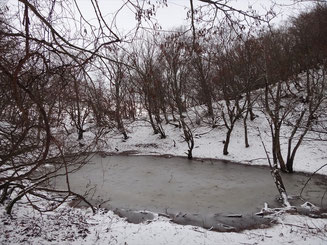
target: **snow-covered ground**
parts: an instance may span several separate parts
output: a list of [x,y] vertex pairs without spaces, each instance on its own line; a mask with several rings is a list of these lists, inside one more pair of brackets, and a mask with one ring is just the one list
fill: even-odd
[[124,219],[117,216],[110,211],[106,212],[100,211],[94,216],[90,209],[78,209],[67,207],[63,207],[53,213],[41,214],[21,204],[20,209],[16,208],[11,219],[2,212],[0,213],[0,244],[77,244],[137,244],[141,245],[148,244],[232,244],[327,244],[327,223],[326,219],[317,219],[304,216],[281,213],[276,215],[277,224],[269,228],[251,230],[247,230],[239,233],[230,232],[222,233],[211,231],[198,227],[178,225],[170,222],[166,217],[158,217],[153,221],[149,223],[135,224],[127,223]]
[[[0,244],[7,244],[180,244],[314,244],[327,244],[327,219],[313,218],[305,216],[282,213],[274,214],[277,222],[273,227],[245,231],[238,233],[221,233],[203,229],[199,227],[176,225],[164,217],[157,217],[154,221],[140,224],[131,224],[109,211],[98,210],[97,214],[93,215],[90,209],[77,209],[71,208],[66,205],[51,213],[41,214],[34,210],[24,203],[20,202],[13,210],[13,218],[9,218],[5,213],[4,207],[0,205]],[[249,148],[244,148],[243,127],[240,121],[233,132],[229,149],[229,155],[225,156],[222,153],[226,130],[222,127],[212,128],[203,124],[194,129],[195,141],[194,157],[224,159],[255,165],[268,165],[265,154],[256,128],[259,127],[267,147],[270,148],[270,141],[269,129],[265,119],[261,116],[254,121],[249,123]],[[163,125],[167,135],[167,139],[159,139],[159,135],[154,135],[149,124],[143,121],[137,121],[127,126],[129,139],[124,141],[121,135],[115,134],[107,135],[107,146],[98,150],[115,151],[137,151],[141,154],[168,154],[180,156],[186,156],[187,145],[181,137],[182,130],[172,125]],[[327,163],[326,158],[327,141],[304,141],[297,154],[294,165],[295,171],[313,172]],[[327,175],[327,167],[321,169],[319,173]]]
[[[238,121],[233,131],[229,147],[229,153],[227,156],[223,155],[223,142],[226,136],[226,129],[224,126],[213,128],[203,123],[196,126],[193,132],[195,141],[195,147],[193,151],[193,156],[197,158],[206,158],[223,159],[253,165],[268,165],[268,163],[264,149],[259,136],[259,129],[267,149],[271,152],[271,142],[270,129],[267,121],[262,114],[256,113],[260,116],[253,121],[248,120],[248,130],[250,147],[246,149],[244,141],[244,130],[242,120]],[[187,149],[187,145],[182,137],[183,133],[181,129],[172,125],[163,125],[167,135],[167,139],[160,139],[159,135],[154,135],[152,129],[149,124],[143,121],[137,121],[128,126],[129,136],[130,138],[126,141],[123,140],[121,135],[110,135],[108,140],[110,144],[107,149],[109,151],[132,151],[136,150],[143,154],[168,154],[178,156],[186,156]],[[297,152],[294,163],[294,170],[298,171],[311,173],[327,163],[327,141],[312,141],[309,133],[300,147]],[[281,148],[286,150],[287,138],[283,140],[283,136],[290,132],[289,128],[283,127],[281,135],[282,141]],[[327,175],[327,166],[321,169],[318,173]]]

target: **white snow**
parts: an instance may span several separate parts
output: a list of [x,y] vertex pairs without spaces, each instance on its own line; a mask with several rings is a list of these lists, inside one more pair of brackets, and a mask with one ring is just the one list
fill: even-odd
[[[251,165],[269,165],[259,136],[258,127],[268,150],[271,151],[271,139],[269,126],[263,114],[256,112],[256,114],[260,116],[253,121],[248,121],[249,148],[245,148],[244,137],[244,131],[242,122],[238,121],[232,133],[229,149],[229,153],[227,156],[223,155],[223,142],[225,138],[226,131],[225,127],[218,127],[214,128],[203,124],[194,128],[195,147],[193,151],[193,157],[206,158],[223,159]],[[178,156],[186,156],[187,149],[187,145],[182,136],[182,130],[172,125],[163,125],[167,135],[167,139],[160,139],[158,135],[154,135],[149,124],[143,121],[137,121],[128,126],[129,136],[130,137],[127,141],[123,141],[121,135],[114,134],[108,136],[108,141],[111,142],[111,147],[105,150],[114,151],[116,147],[120,152],[124,151],[137,150],[142,154],[168,154]],[[327,163],[327,140],[323,141],[315,141],[309,140],[311,136],[309,133],[297,152],[294,163],[294,170],[298,171],[311,173]],[[287,139],[282,137],[291,130],[283,126],[281,136],[282,140],[281,145],[282,149],[286,148]],[[317,172],[327,176],[327,166]]]
[[180,245],[199,244],[305,244],[326,244],[327,240],[327,224],[326,219],[315,219],[304,216],[286,214],[280,213],[277,217],[277,224],[270,228],[252,230],[248,230],[238,233],[231,232],[222,233],[206,230],[202,228],[190,226],[183,226],[172,223],[165,217],[157,217],[154,221],[149,223],[135,224],[127,223],[124,219],[114,215],[111,211],[105,212],[99,211],[97,214],[93,215],[90,209],[76,209],[68,207],[62,207],[54,213],[40,214],[26,207],[14,210],[13,219],[8,218],[2,211],[0,214],[0,238],[1,244],[105,244],[127,244],[131,245],[160,244],[176,244]]

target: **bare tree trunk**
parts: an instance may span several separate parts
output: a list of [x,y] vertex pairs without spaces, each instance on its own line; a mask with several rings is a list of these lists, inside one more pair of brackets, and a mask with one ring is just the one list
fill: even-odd
[[226,136],[226,138],[224,144],[223,153],[224,155],[228,155],[229,154],[228,150],[229,142],[230,144],[230,139],[232,131],[232,127],[231,129],[228,129]]
[[246,94],[247,106],[247,113],[251,114],[250,115],[250,119],[252,122],[255,118],[255,113],[254,115],[252,106],[251,97],[251,92],[247,92]]
[[[231,105],[231,101],[227,98],[225,98],[225,102],[227,111],[227,113],[224,112],[224,109],[222,109],[221,114],[224,122],[224,126],[225,126],[227,130],[225,142],[224,141],[223,153],[224,155],[228,155],[229,154],[228,149],[232,132],[235,124],[236,122],[240,117],[240,116],[244,110],[245,106],[245,104],[243,104],[242,109],[239,105],[238,101],[233,102],[236,104]],[[236,109],[236,108],[238,104],[239,109]]]
[[84,131],[82,128],[78,128],[78,140],[82,140],[83,139],[83,135]]
[[183,118],[181,118],[181,122],[184,134],[185,141],[187,142],[188,146],[188,151],[187,155],[188,159],[192,159],[193,157],[192,153],[194,146],[194,140],[192,132],[185,122]]
[[244,134],[245,146],[247,149],[249,146],[248,133],[247,120],[248,114],[249,112],[248,109],[243,119],[244,130]]
[[248,91],[246,101],[247,107],[245,115],[243,119],[244,130],[244,134],[245,146],[247,149],[249,146],[248,133],[247,120],[249,113],[251,114],[252,109],[250,110],[251,105],[250,104],[250,94]]
[[175,109],[172,103],[170,103],[172,118],[173,116],[173,121],[176,122],[177,120],[175,116],[175,112],[174,114]]
[[25,194],[25,193],[23,190],[22,193],[18,195],[13,199],[12,199],[6,207],[6,213],[9,215],[11,215],[13,206],[14,206],[16,202],[20,200]]
[[160,134],[161,139],[165,139],[166,137],[166,135],[163,127],[161,121],[162,121],[159,114],[159,109],[155,114],[156,125],[158,130]]
[[288,196],[281,176],[279,172],[276,159],[274,159],[274,163],[272,164],[267,150],[261,136],[261,133],[258,127],[259,136],[263,147],[268,161],[273,179],[279,193],[283,201],[284,206],[289,207],[290,207],[290,204],[288,200]]
[[125,140],[129,139],[128,138],[123,122],[121,116],[121,108],[120,91],[119,84],[115,84],[116,92],[115,96],[116,98],[116,104],[115,117],[117,125],[118,130],[121,132]]
[[211,96],[209,99],[208,97],[207,106],[208,112],[208,116],[212,118],[213,119],[214,119],[214,115],[212,103]]
[[286,165],[281,152],[280,141],[278,138],[276,141],[276,151],[277,157],[280,167],[281,171],[286,172],[287,172]]
[[194,140],[192,131],[190,129],[185,122],[183,114],[184,111],[186,111],[186,106],[184,106],[181,98],[178,86],[176,80],[174,82],[175,96],[177,107],[179,113],[180,121],[183,131],[184,134],[184,138],[187,143],[188,147],[188,151],[187,156],[188,154],[188,159],[192,159],[193,157],[192,153],[194,146]]
[[10,183],[9,181],[7,182],[6,182],[0,186],[0,190],[2,190],[0,197],[0,204],[3,204],[6,199],[8,198],[8,191]]
[[154,122],[152,113],[150,109],[147,109],[150,122],[151,126],[153,129],[154,134],[158,134],[159,132]]
[[286,172],[286,168],[285,163],[282,156],[281,152],[280,143],[280,131],[279,127],[274,125],[273,127],[274,131],[274,134],[272,131],[273,137],[273,151],[274,163],[279,163],[279,164],[281,171]]
[[166,108],[164,105],[161,110],[162,110],[163,114],[166,124],[169,124],[169,121]]

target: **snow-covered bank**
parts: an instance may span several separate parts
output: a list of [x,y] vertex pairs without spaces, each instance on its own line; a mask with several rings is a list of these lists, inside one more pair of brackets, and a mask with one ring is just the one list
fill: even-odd
[[[238,121],[233,131],[229,147],[229,155],[223,155],[223,142],[226,136],[226,129],[222,127],[213,128],[204,124],[194,127],[193,131],[195,143],[195,147],[193,151],[193,156],[199,158],[204,158],[223,159],[253,165],[269,165],[260,139],[258,129],[259,129],[267,148],[271,151],[271,139],[269,126],[266,119],[262,115],[253,121],[248,121],[248,134],[250,147],[246,148],[244,142],[244,130],[242,122]],[[187,145],[182,136],[182,129],[169,124],[163,126],[167,135],[167,139],[160,139],[158,135],[154,135],[150,126],[147,122],[141,121],[137,121],[128,126],[129,136],[128,140],[123,140],[121,135],[111,134],[108,139],[109,145],[105,150],[112,151],[132,151],[136,150],[143,154],[152,154],[156,155],[169,154],[177,156],[186,156],[187,149]],[[295,157],[294,170],[297,171],[311,173],[327,163],[327,157],[326,153],[327,147],[327,141],[312,141],[310,132],[301,145]],[[287,139],[282,139],[282,144],[281,148],[286,151]],[[318,173],[327,175],[327,166],[318,171]],[[284,127],[281,136],[290,129]]]
[[131,245],[135,244],[186,244],[290,244],[326,244],[327,240],[327,223],[326,219],[316,219],[298,215],[281,214],[276,217],[278,223],[271,228],[251,230],[238,233],[222,233],[206,230],[202,228],[190,226],[183,226],[172,223],[165,217],[156,217],[154,221],[149,223],[135,224],[128,223],[123,219],[113,214],[111,211],[107,212],[100,211],[95,215],[88,209],[77,209],[66,207],[61,208],[54,213],[40,214],[28,208],[15,209],[12,220],[1,211],[0,216],[0,244],[127,244]]

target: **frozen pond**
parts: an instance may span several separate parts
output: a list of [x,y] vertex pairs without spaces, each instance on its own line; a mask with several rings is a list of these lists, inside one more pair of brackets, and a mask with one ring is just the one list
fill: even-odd
[[[93,188],[88,195],[88,199],[95,203],[108,200],[102,207],[137,210],[146,210],[158,213],[173,214],[179,213],[195,214],[203,217],[214,214],[246,214],[251,215],[261,210],[265,202],[274,207],[279,206],[277,199],[278,193],[268,168],[264,167],[256,167],[215,160],[189,160],[177,157],[169,158],[149,156],[123,156],[119,155],[102,157],[98,155],[94,155],[89,163],[77,172],[72,174],[70,178],[70,183],[73,190],[82,194]],[[301,195],[314,204],[321,205],[322,197],[327,188],[326,177],[318,176],[313,179]],[[289,195],[298,196],[308,176],[301,174],[282,175]],[[304,202],[295,197],[293,204],[298,205]],[[57,185],[61,185],[62,181],[57,181]],[[323,199],[323,204],[326,205],[326,199]]]

